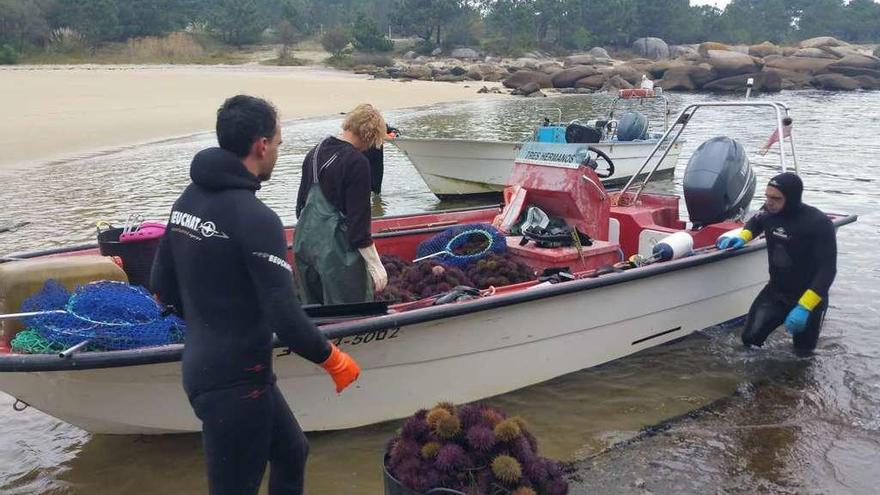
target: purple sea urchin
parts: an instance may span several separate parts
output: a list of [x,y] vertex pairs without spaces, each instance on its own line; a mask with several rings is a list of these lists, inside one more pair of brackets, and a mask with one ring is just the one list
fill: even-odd
[[549,479],[549,475],[547,471],[547,463],[545,459],[541,458],[537,458],[523,464],[523,470],[524,474],[532,483],[537,484],[543,483]]
[[522,471],[520,463],[513,457],[506,455],[499,455],[492,460],[491,465],[492,472],[497,479],[507,484],[514,484],[522,477]]
[[460,446],[454,443],[450,443],[442,446],[439,451],[435,460],[435,466],[442,471],[450,471],[457,467],[464,465],[466,461],[466,455],[464,449]]
[[496,410],[489,408],[485,408],[487,409],[483,409],[482,414],[483,417],[489,424],[493,428],[502,421],[504,420],[504,416]]
[[423,441],[425,435],[429,434],[430,428],[424,418],[414,417],[409,417],[404,423],[401,429],[401,436],[408,439],[419,441]]
[[567,481],[562,478],[556,478],[549,483],[547,487],[547,495],[567,495],[569,488]]
[[496,440],[492,429],[484,425],[474,425],[466,432],[466,439],[470,447],[480,452],[488,452],[495,446]]
[[407,439],[401,439],[395,443],[390,453],[390,460],[393,465],[398,465],[406,459],[416,457],[419,453],[420,449],[418,443],[413,440]]
[[505,419],[497,424],[494,428],[494,434],[497,440],[504,442],[510,442],[520,437],[522,433],[522,431],[517,423],[511,419]]
[[481,412],[479,405],[469,404],[470,405],[465,405],[458,408],[458,416],[460,419],[462,424],[462,428],[466,430],[480,423],[483,418]]

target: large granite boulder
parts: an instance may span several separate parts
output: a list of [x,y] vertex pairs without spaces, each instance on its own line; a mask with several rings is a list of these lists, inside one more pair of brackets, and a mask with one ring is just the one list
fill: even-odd
[[503,80],[503,85],[508,88],[517,89],[534,82],[541,88],[548,88],[553,87],[550,76],[541,72],[536,71],[520,70]]
[[551,79],[553,87],[560,88],[574,87],[577,81],[586,77],[592,76],[600,73],[600,71],[590,66],[578,66],[573,68],[564,69],[554,74]]
[[480,56],[479,53],[475,50],[471,48],[457,48],[451,51],[450,57],[458,59],[475,60],[481,57]]
[[846,46],[850,44],[844,42],[833,37],[827,36],[822,37],[816,37],[801,41],[798,45],[801,48],[818,48],[824,46]]
[[538,70],[539,65],[540,63],[537,59],[528,57],[522,57],[517,59],[510,63],[511,66],[520,69],[534,70]]
[[697,65],[682,65],[670,67],[664,74],[663,79],[656,84],[666,90],[674,90],[686,91],[700,89],[709,82],[717,78],[717,76],[707,64],[701,64]]
[[545,73],[545,74],[552,75],[562,70],[563,70],[563,66],[560,62],[554,61],[544,61],[539,64],[538,70]]
[[866,76],[880,78],[880,70],[874,69],[869,69],[860,67],[838,66],[829,66],[829,70],[834,73],[842,74],[854,78],[857,76]]
[[809,74],[815,74],[825,72],[830,64],[835,61],[827,59],[800,57],[786,57],[782,58],[765,61],[765,66],[784,70],[804,73]]
[[657,60],[669,58],[669,48],[665,41],[659,38],[653,37],[638,38],[632,45],[632,50],[641,57]]
[[803,73],[765,67],[762,71],[765,75],[765,79],[769,79],[772,81],[779,80],[780,89],[787,90],[793,90],[804,89],[812,87],[811,83],[812,77]]
[[594,47],[587,53],[597,59],[609,59],[611,58],[608,52],[604,48],[600,47]]
[[431,68],[425,65],[411,65],[405,67],[401,70],[400,77],[410,79],[431,80],[433,76],[433,72]]
[[601,91],[612,92],[616,92],[622,89],[630,89],[634,87],[634,86],[620,76],[618,75],[613,75],[607,79],[600,89]]
[[751,56],[737,52],[720,50],[707,50],[706,62],[712,66],[713,70],[721,76],[727,76],[752,73],[759,71],[760,67],[755,62]]
[[748,80],[753,79],[753,90],[763,92],[777,92],[783,89],[784,85],[783,75],[779,72],[771,69],[771,70],[747,74],[740,74],[726,77],[712,81],[704,85],[702,89],[709,91],[722,92],[745,92],[748,87]]
[[839,59],[849,56],[856,56],[865,55],[855,48],[851,46],[842,46],[838,47],[830,46],[824,46],[819,49],[834,56]]
[[688,45],[673,45],[669,47],[670,53],[670,58],[682,58],[686,60],[698,60],[700,56],[698,50],[694,46]]
[[694,66],[688,66],[682,65],[680,66],[672,67],[665,71],[663,75],[663,79],[655,82],[655,86],[661,87],[666,91],[690,91],[699,89],[690,78],[690,69]]
[[516,88],[510,93],[513,95],[520,95],[527,96],[533,93],[540,92],[541,87],[538,83],[534,82],[530,82],[525,84],[518,88]]
[[718,42],[709,41],[699,44],[698,49],[698,53],[704,58],[708,56],[708,51],[712,50],[731,51],[731,47],[726,44]]
[[647,70],[649,77],[656,79],[663,78],[665,73],[671,68],[682,66],[688,66],[692,65],[679,60],[661,60],[650,65]]
[[580,65],[590,65],[594,64],[596,59],[593,55],[587,54],[581,54],[577,55],[574,55],[564,58],[564,67],[572,67]]
[[862,85],[860,81],[841,74],[821,74],[813,77],[813,84],[822,89],[836,91],[849,91],[861,89]]
[[852,78],[856,80],[862,85],[862,89],[871,90],[876,90],[880,89],[880,78],[863,75],[859,75]]
[[750,46],[748,52],[749,55],[761,58],[767,57],[769,55],[782,55],[782,49],[769,41],[765,41],[759,44]]
[[605,74],[599,74],[589,76],[579,80],[575,84],[575,88],[584,88],[594,90],[600,89],[608,78]]
[[457,75],[449,73],[450,74],[445,74],[439,75],[434,77],[434,81],[441,82],[459,82],[467,80],[467,77],[464,75]]
[[836,61],[828,66],[829,70],[833,70],[837,67],[854,67],[870,69],[880,69],[880,58],[867,55],[857,54],[846,56]]
[[834,54],[826,51],[819,48],[801,48],[791,55],[795,57],[818,58],[826,58],[835,60],[840,57],[838,57]]
[[610,77],[618,76],[625,80],[632,85],[638,85],[641,81],[643,75],[645,75],[645,71],[641,71],[632,66],[621,64],[609,69],[604,69],[604,72]]

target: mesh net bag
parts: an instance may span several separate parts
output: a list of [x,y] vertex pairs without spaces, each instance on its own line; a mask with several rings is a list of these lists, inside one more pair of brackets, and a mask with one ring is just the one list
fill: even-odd
[[492,225],[480,223],[456,226],[445,230],[439,234],[420,243],[417,249],[416,259],[437,254],[430,259],[446,265],[462,267],[479,260],[491,253],[500,254],[506,252],[507,247],[504,235]]
[[85,341],[89,342],[88,347],[97,350],[119,350],[162,345],[181,342],[184,336],[185,324],[176,316],[163,314],[163,309],[145,289],[120,282],[101,281],[79,286],[72,295],[58,282],[49,280],[41,291],[24,302],[22,306],[23,311],[33,312],[60,311],[56,313],[33,316],[24,319],[24,323],[51,346],[58,345],[68,348]]

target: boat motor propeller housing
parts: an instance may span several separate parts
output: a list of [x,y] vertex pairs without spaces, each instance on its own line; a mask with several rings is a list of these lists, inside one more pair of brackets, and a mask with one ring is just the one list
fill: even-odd
[[617,131],[617,140],[625,142],[646,139],[648,134],[648,120],[646,116],[640,112],[633,110],[627,110],[621,117],[618,122]]
[[729,137],[716,137],[703,142],[692,155],[686,168],[683,183],[683,192],[690,220],[696,226],[709,224],[741,217],[747,210],[755,192],[756,178],[742,145]]

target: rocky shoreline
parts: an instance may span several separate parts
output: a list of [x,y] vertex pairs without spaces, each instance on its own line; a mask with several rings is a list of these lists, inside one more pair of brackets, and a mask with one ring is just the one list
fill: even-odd
[[[455,49],[446,58],[437,50],[430,58],[409,52],[389,67],[362,65],[354,68],[355,72],[381,78],[446,82],[477,81],[500,82],[514,94],[528,96],[544,96],[543,90],[554,90],[562,93],[604,91],[614,91],[638,86],[644,74],[665,91],[693,91],[730,92],[745,91],[747,79],[754,79],[754,91],[773,92],[784,90],[817,89],[837,91],[880,90],[880,46],[852,45],[832,37],[819,37],[806,40],[793,47],[779,46],[769,42],[748,46],[706,42],[696,45],[668,45],[660,38],[641,38],[634,43],[631,50],[633,57],[613,59],[604,48],[596,47],[585,53],[556,59],[537,52],[515,59],[483,56],[471,48]],[[501,92],[498,88],[482,88],[480,92]]]

